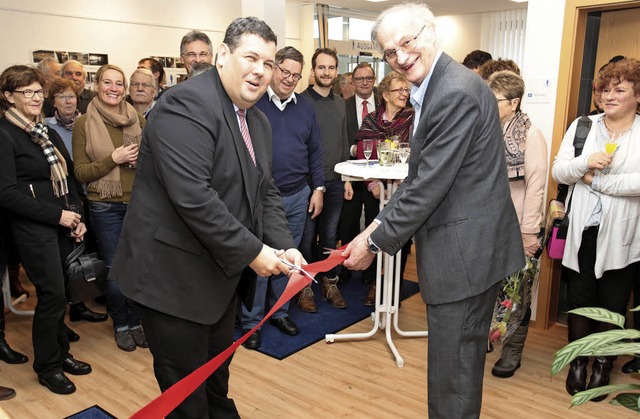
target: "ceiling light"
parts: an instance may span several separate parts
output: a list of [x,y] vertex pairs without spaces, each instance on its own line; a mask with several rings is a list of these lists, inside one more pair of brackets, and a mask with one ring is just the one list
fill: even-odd
[[364,0],[366,1],[375,3],[387,1],[389,0]]

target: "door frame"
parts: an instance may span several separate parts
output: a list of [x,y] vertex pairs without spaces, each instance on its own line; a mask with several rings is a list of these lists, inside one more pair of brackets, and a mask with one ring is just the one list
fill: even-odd
[[[568,124],[574,119],[578,109],[578,102],[580,87],[580,79],[586,31],[587,17],[589,13],[599,11],[607,11],[640,7],[640,0],[627,1],[611,0],[566,0],[558,80],[557,96],[551,150],[552,159],[556,156]],[[549,260],[544,251],[540,263],[539,283],[535,327],[547,329],[556,323],[557,315],[561,265],[560,261]],[[553,197],[557,188],[557,184],[550,175],[547,187],[548,197]]]

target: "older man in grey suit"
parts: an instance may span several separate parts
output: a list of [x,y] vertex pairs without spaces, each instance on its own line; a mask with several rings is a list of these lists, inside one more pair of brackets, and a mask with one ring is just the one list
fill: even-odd
[[[256,273],[263,276],[289,272],[278,256],[296,264],[305,262],[292,239],[282,207],[282,201],[271,175],[271,129],[265,115],[253,106],[266,90],[275,66],[276,36],[264,22],[255,18],[237,18],[227,29],[223,43],[219,48],[216,67],[167,91],[158,102],[144,132],[138,162],[135,185],[112,270],[126,296],[143,306],[143,324],[154,361],[154,371],[160,387],[163,391],[214,357],[232,344],[237,289],[247,304],[252,302]],[[239,418],[233,399],[227,398],[230,359],[216,371],[168,417],[186,418]]]
[[368,266],[379,249],[393,255],[415,234],[417,267],[422,297],[426,303],[429,329],[428,374],[429,418],[474,418],[480,415],[486,344],[493,308],[501,279],[524,266],[524,254],[517,217],[509,193],[501,129],[495,97],[481,79],[440,50],[436,38],[434,17],[425,4],[402,4],[382,12],[374,26],[371,37],[381,45],[386,62],[415,85],[410,96],[416,112],[408,176],[375,221],[347,246],[345,266],[354,270]]

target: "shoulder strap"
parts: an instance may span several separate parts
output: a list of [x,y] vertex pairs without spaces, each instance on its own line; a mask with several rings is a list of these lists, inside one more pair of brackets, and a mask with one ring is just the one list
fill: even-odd
[[66,257],[65,262],[65,268],[68,268],[69,265],[77,259],[84,253],[85,249],[85,244],[83,240],[80,244],[76,245],[75,249]]
[[575,158],[581,155],[585,142],[590,130],[592,124],[592,120],[588,116],[584,115],[579,118],[574,139],[573,144],[575,151]]

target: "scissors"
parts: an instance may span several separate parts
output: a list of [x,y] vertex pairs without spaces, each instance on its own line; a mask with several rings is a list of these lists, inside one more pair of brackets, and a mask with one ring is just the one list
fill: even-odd
[[313,280],[313,281],[317,283],[316,279],[312,276],[305,270],[301,267],[286,260],[281,258],[278,258],[280,262],[281,262],[292,269],[299,271],[299,272]]

